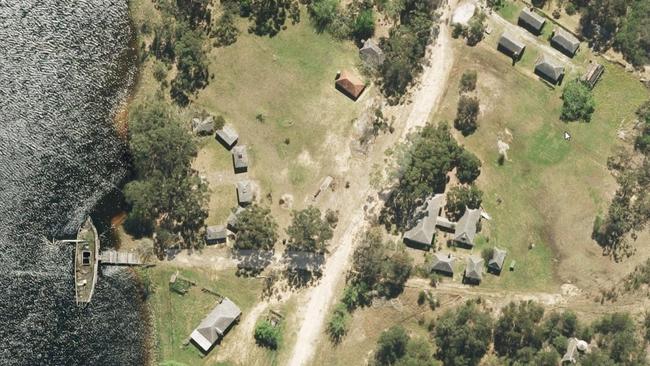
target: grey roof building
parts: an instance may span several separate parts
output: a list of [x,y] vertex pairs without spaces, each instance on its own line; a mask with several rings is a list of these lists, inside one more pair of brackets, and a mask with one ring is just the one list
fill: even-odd
[[228,149],[232,148],[237,142],[239,136],[232,126],[226,125],[221,129],[217,130],[216,135],[217,139]]
[[578,346],[578,340],[574,337],[573,337],[568,340],[567,345],[567,350],[565,354],[563,356],[561,360],[561,364],[574,363],[578,362],[577,361],[578,349],[577,344]]
[[240,145],[233,148],[232,151],[233,162],[234,168],[236,173],[245,172],[248,168],[248,157],[246,145]]
[[425,214],[417,223],[414,227],[404,233],[403,239],[406,244],[418,247],[427,248],[431,246],[435,233],[438,216],[440,215],[444,201],[444,194],[437,194],[433,197],[429,198],[426,202]]
[[456,225],[454,236],[454,241],[469,246],[474,246],[474,239],[476,235],[477,229],[477,225],[479,222],[481,217],[481,213],[480,209],[470,209],[466,207],[465,211],[463,215],[458,221]]
[[244,180],[237,182],[236,187],[237,191],[238,201],[240,205],[246,205],[252,203],[254,196],[252,184],[251,180]]
[[521,12],[518,19],[518,25],[519,25],[525,28],[529,31],[535,34],[540,34],[545,23],[546,19],[532,10],[525,8]]
[[200,135],[208,135],[214,133],[215,127],[214,120],[213,116],[209,116],[203,119],[196,117],[192,119],[192,129],[195,134]]
[[551,45],[565,54],[571,57],[573,57],[580,45],[580,41],[572,34],[565,30],[559,27],[556,27],[553,32],[553,35],[551,39]]
[[371,66],[376,67],[382,64],[385,60],[385,56],[383,52],[377,43],[373,39],[369,39],[364,42],[363,46],[359,51],[359,55],[363,62]]
[[449,254],[435,253],[432,261],[431,268],[431,272],[436,272],[453,277],[454,271],[455,258]]
[[225,297],[208,315],[191,334],[191,338],[205,353],[209,350],[219,338],[223,337],[230,327],[238,320],[241,315],[241,311],[232,301]]
[[492,256],[488,262],[488,269],[494,273],[498,274],[502,271],[505,260],[507,253],[505,250],[495,247],[494,247]]
[[525,49],[525,45],[520,39],[513,35],[505,31],[500,38],[498,44],[497,49],[502,52],[516,60],[520,59]]
[[206,229],[206,234],[205,238],[207,244],[213,244],[222,243],[226,241],[227,235],[226,225],[217,225],[215,226],[208,226]]
[[464,275],[466,281],[475,282],[480,282],[482,278],[483,269],[484,261],[482,258],[474,256],[470,256],[467,258],[467,262]]
[[560,83],[564,75],[564,66],[558,61],[543,53],[537,60],[535,66],[535,73],[539,76],[551,83],[554,84]]

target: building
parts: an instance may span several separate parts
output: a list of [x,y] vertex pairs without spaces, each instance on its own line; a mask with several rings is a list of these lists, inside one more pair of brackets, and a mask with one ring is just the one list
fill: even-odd
[[481,209],[470,209],[466,207],[465,211],[463,215],[458,221],[456,225],[453,239],[455,242],[465,246],[474,247],[474,239],[476,235],[477,230],[477,226],[480,220],[481,216]]
[[542,78],[547,81],[553,84],[561,83],[564,75],[564,66],[558,61],[554,59],[547,55],[543,54],[537,60],[535,64],[535,73]]
[[480,257],[472,256],[467,257],[467,262],[464,274],[464,282],[479,284],[482,279],[484,260]]
[[488,262],[488,271],[489,271],[495,274],[500,274],[503,268],[503,267],[507,253],[505,250],[494,247],[492,255]]
[[417,211],[425,213],[417,222],[415,226],[404,233],[403,240],[407,245],[428,250],[431,246],[435,234],[438,216],[440,216],[444,203],[444,194],[437,194],[433,197],[429,198],[426,202],[426,208]]
[[237,223],[237,217],[241,212],[245,211],[245,208],[239,207],[237,207],[235,211],[230,213],[229,217],[227,219],[227,229],[228,229],[234,233],[238,232]]
[[536,35],[541,34],[542,29],[545,23],[546,19],[542,16],[530,9],[524,8],[521,12],[518,19],[518,25],[526,29],[532,33]]
[[504,32],[500,38],[498,44],[497,49],[503,53],[509,56],[514,60],[519,60],[522,56],[525,49],[525,44],[515,36],[509,33]]
[[447,276],[453,276],[454,270],[455,258],[449,254],[435,253],[432,262],[430,270]]
[[227,149],[231,149],[237,142],[239,137],[237,133],[232,126],[226,125],[221,129],[217,130],[216,135],[217,140],[219,140]]
[[590,62],[589,66],[581,79],[591,88],[593,88],[604,72],[604,68],[601,64],[591,61]]
[[363,62],[368,65],[373,67],[377,67],[383,63],[385,59],[385,55],[379,46],[374,40],[370,39],[364,41],[363,47],[361,47],[359,51],[359,55]]
[[353,100],[356,101],[362,93],[365,88],[365,85],[361,79],[355,75],[347,71],[342,71],[344,72],[337,73],[337,77],[335,82],[335,86],[337,90],[338,90]]
[[252,183],[250,180],[244,180],[237,182],[236,187],[238,199],[239,204],[243,206],[252,203],[254,198]]
[[246,172],[248,168],[248,156],[247,152],[246,145],[242,145],[232,148],[232,154],[233,162],[235,173],[239,173]]
[[194,134],[201,135],[209,135],[215,132],[215,128],[214,119],[211,115],[203,119],[196,117],[192,119],[192,129]]
[[567,345],[567,349],[561,360],[562,365],[571,363],[575,364],[577,362],[578,350],[578,340],[574,337],[573,337],[568,340]]
[[570,57],[574,56],[580,45],[580,41],[571,33],[559,27],[556,27],[553,32],[553,35],[551,39],[551,45],[565,54]]
[[206,229],[206,234],[205,239],[207,244],[216,244],[226,242],[227,237],[227,233],[226,226],[222,225],[218,225],[214,226],[208,226]]
[[240,309],[228,298],[224,298],[208,315],[191,334],[192,341],[204,352],[208,352],[219,339],[223,337],[228,330],[238,321],[241,315]]

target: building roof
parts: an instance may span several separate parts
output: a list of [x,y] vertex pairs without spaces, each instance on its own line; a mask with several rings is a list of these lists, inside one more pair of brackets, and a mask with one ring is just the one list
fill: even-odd
[[558,61],[545,54],[539,57],[535,65],[535,72],[539,75],[553,82],[557,82],[564,74],[564,66]]
[[598,80],[602,75],[604,71],[604,67],[600,64],[591,61],[585,73],[582,77],[582,80],[586,82],[592,89]]
[[435,253],[432,262],[431,267],[431,271],[442,272],[451,275],[454,273],[454,268],[455,258],[450,255],[452,254]]
[[432,243],[436,227],[438,215],[443,204],[444,198],[444,194],[437,194],[434,196],[429,198],[425,204],[426,208],[423,209],[425,212],[424,216],[418,220],[417,224],[412,228],[404,233],[404,240],[416,244],[426,246],[430,246]]
[[468,245],[473,246],[476,233],[477,229],[477,225],[480,220],[480,209],[469,209],[467,206],[463,215],[458,221],[456,225],[454,236],[454,240]]
[[579,47],[580,41],[573,35],[567,31],[557,26],[554,30],[552,39],[551,40],[551,45],[556,48],[572,57]]
[[208,226],[206,229],[206,240],[211,241],[222,240],[226,239],[227,235],[226,226],[224,225],[217,225],[213,226]]
[[520,39],[513,35],[505,31],[500,38],[498,44],[500,49],[508,52],[514,56],[518,56],[522,54],[525,49],[525,45]]
[[482,277],[484,261],[481,257],[472,256],[467,257],[467,264],[465,270],[465,277],[473,280],[480,281]]
[[507,253],[505,250],[495,247],[494,247],[492,256],[489,260],[488,263],[488,267],[492,269],[497,271],[501,271],[503,267]]
[[518,19],[519,24],[525,26],[531,30],[538,32],[540,32],[545,23],[546,19],[542,16],[531,10],[524,8],[521,12]]
[[203,119],[196,117],[192,119],[192,129],[195,134],[212,134],[215,128],[213,116],[209,116]]
[[232,147],[237,141],[239,136],[233,127],[229,125],[225,125],[222,129],[217,130],[216,134],[221,140],[224,143],[229,147]]
[[246,210],[247,209],[238,206],[235,212],[231,212],[227,219],[227,226],[230,230],[234,232],[237,231],[237,226],[236,228],[237,222],[237,216],[242,212]]
[[361,94],[365,88],[365,84],[360,78],[353,74],[345,70],[341,72],[335,83],[338,90],[339,90],[355,101]]
[[232,324],[238,319],[241,314],[240,309],[230,300],[228,298],[224,298],[203,320],[197,328],[191,333],[191,337],[204,351],[208,351],[219,338],[224,336],[225,333]]
[[235,169],[246,169],[248,166],[248,156],[247,152],[246,145],[240,145],[233,148],[232,151],[233,161]]
[[563,356],[561,360],[561,364],[568,363],[576,363],[577,361],[576,357],[578,353],[578,347],[577,349],[578,340],[574,337],[573,337],[568,340],[567,345],[567,350]]
[[241,204],[247,204],[252,202],[254,197],[253,192],[252,182],[249,180],[243,180],[236,183],[237,188],[238,202]]
[[372,66],[378,66],[382,64],[385,60],[385,56],[383,52],[377,43],[373,39],[369,39],[364,42],[362,47],[360,48],[359,53],[360,58],[366,63]]

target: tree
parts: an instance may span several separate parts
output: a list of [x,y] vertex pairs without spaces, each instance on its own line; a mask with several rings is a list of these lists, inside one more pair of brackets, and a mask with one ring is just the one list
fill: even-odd
[[584,83],[578,80],[571,80],[565,87],[562,94],[563,104],[561,114],[561,119],[567,121],[583,120],[588,123],[595,108],[595,102],[592,95],[591,89]]
[[598,335],[600,349],[607,350],[610,359],[617,364],[630,365],[641,365],[645,364],[645,349],[643,344],[636,335],[636,329],[634,321],[628,313],[617,313],[607,314],[593,324],[594,330]]
[[273,325],[267,320],[263,320],[256,325],[254,332],[254,337],[258,345],[268,348],[273,349],[277,349],[281,341],[281,331],[279,327]]
[[295,0],[250,0],[250,10],[251,24],[249,28],[249,32],[254,33],[261,36],[265,35],[274,36],[284,27],[288,13],[292,21],[292,25],[298,23],[300,19],[300,12],[298,4]]
[[640,133],[637,137],[635,141],[635,149],[647,155],[650,155],[650,100],[644,103],[643,105],[638,108],[636,113],[639,121],[643,123]]
[[467,186],[455,186],[450,189],[447,195],[446,212],[448,217],[452,220],[456,221],[465,213],[465,208],[476,209],[480,207],[482,200],[483,192],[479,190],[474,184]]
[[277,229],[278,225],[272,216],[269,208],[263,207],[255,204],[237,215],[236,226],[238,230],[234,246],[238,250],[271,250],[278,238]]
[[211,0],[176,0],[176,5],[177,13],[183,17],[188,23],[192,29],[201,28],[209,28],[211,21]]
[[543,8],[546,2],[546,0],[533,0],[531,1],[533,5],[534,6],[538,8]]
[[494,348],[496,353],[500,356],[506,356],[513,360],[520,359],[523,355],[519,355],[518,352],[525,347],[529,347],[534,355],[541,349],[543,341],[542,332],[540,325],[545,310],[539,305],[531,301],[523,301],[518,304],[511,302],[503,309],[502,314],[496,322],[494,330]]
[[430,343],[425,339],[419,338],[409,340],[406,347],[406,354],[394,364],[397,366],[438,366],[441,364],[433,358],[433,351]]
[[232,11],[225,10],[217,22],[216,27],[213,32],[213,35],[216,39],[215,46],[220,47],[227,46],[235,43],[239,34],[239,30],[235,24],[235,16]]
[[478,10],[476,14],[472,17],[468,23],[467,35],[466,37],[468,45],[473,46],[479,43],[483,39],[485,32],[485,22],[486,16],[484,12]]
[[344,304],[339,303],[335,308],[329,322],[328,321],[327,330],[331,340],[335,343],[339,343],[348,331],[349,327],[349,314]]
[[461,93],[467,92],[475,90],[477,81],[477,74],[476,70],[469,70],[464,72],[462,76],[461,76],[459,89]]
[[472,183],[480,174],[481,163],[479,159],[472,153],[466,150],[464,150],[458,157],[457,162],[457,166],[456,175],[461,183]]
[[328,241],[333,237],[333,232],[329,224],[321,216],[321,211],[315,207],[311,206],[300,211],[293,210],[292,215],[292,223],[287,229],[287,233],[289,237],[288,249],[295,251],[313,252],[320,253],[325,253]]
[[315,0],[310,3],[308,7],[310,17],[313,24],[318,32],[322,32],[326,30],[337,16],[338,12],[339,0]]
[[629,2],[630,8],[619,29],[614,40],[614,47],[622,53],[625,59],[637,67],[641,67],[650,63],[650,2],[642,0],[634,0]]
[[590,0],[584,10],[580,21],[582,34],[590,40],[590,45],[597,51],[603,51],[610,47],[614,36],[620,24],[622,18],[627,12],[627,7],[626,0]]
[[488,312],[480,309],[477,302],[469,301],[455,310],[448,310],[437,322],[433,334],[437,347],[437,352],[436,357],[443,362],[444,365],[465,366],[471,366],[478,365],[481,359],[487,351],[491,341],[492,321]]
[[400,326],[394,326],[381,333],[377,343],[377,350],[375,354],[375,361],[378,366],[392,365],[406,354],[407,349],[407,345],[410,339],[404,328]]
[[459,100],[457,111],[457,115],[454,121],[454,127],[458,130],[465,136],[472,134],[478,127],[477,119],[479,111],[479,98],[462,95]]
[[364,40],[370,38],[374,34],[375,26],[375,20],[374,14],[372,8],[370,8],[362,11],[358,14],[354,21],[352,29],[352,34],[356,40]]

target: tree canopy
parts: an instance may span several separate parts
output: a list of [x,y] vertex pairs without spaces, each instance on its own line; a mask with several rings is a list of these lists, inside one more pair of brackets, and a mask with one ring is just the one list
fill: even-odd
[[595,102],[590,88],[584,83],[578,80],[571,80],[565,87],[562,94],[563,104],[561,114],[561,119],[567,121],[583,120],[588,123],[595,108]]
[[318,208],[311,206],[307,208],[299,211],[294,210],[292,213],[292,223],[286,230],[289,237],[288,248],[293,251],[298,251],[324,253],[327,251],[327,244],[333,236],[333,232],[331,227],[327,221],[323,219],[321,212]]
[[482,202],[483,192],[479,190],[474,184],[467,186],[457,186],[450,188],[450,189],[447,195],[446,210],[447,216],[452,220],[457,221],[464,213],[466,207],[473,209],[478,209]]
[[278,239],[277,229],[278,225],[272,216],[269,208],[264,207],[254,204],[249,208],[238,214],[236,220],[237,234],[234,247],[241,250],[271,250]]
[[461,95],[457,109],[457,115],[454,121],[454,127],[458,130],[465,136],[472,134],[478,127],[478,123],[477,120],[480,109],[479,105],[479,101],[477,97],[472,97],[465,95]]

